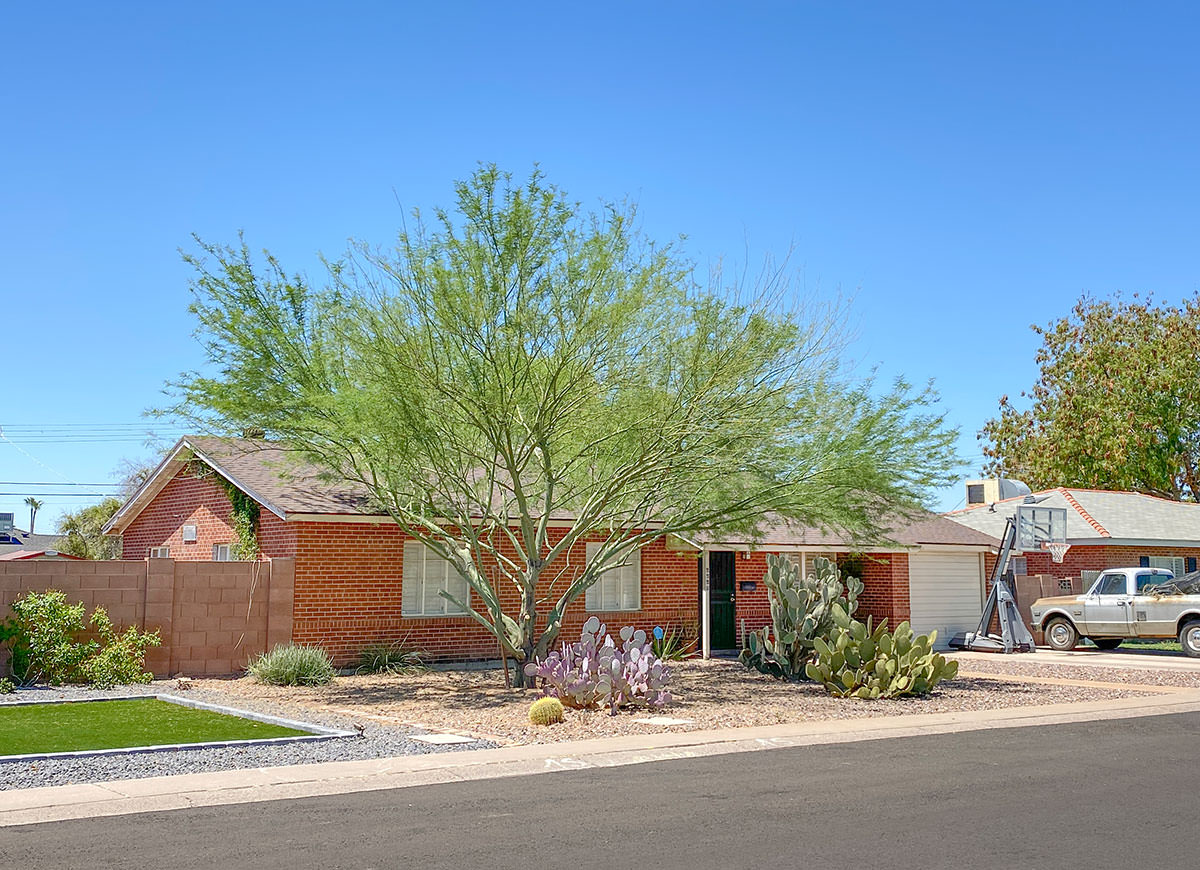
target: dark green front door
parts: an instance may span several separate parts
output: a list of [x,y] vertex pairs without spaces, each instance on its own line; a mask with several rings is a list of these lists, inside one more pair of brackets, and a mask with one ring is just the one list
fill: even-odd
[[710,649],[715,650],[726,650],[735,649],[736,643],[734,589],[735,591],[735,553],[727,551],[709,552],[710,590],[710,624],[711,630]]

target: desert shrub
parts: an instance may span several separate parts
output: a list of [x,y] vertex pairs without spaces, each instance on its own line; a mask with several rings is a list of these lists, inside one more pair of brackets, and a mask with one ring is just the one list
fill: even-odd
[[5,626],[5,639],[10,645],[12,675],[23,684],[45,682],[53,685],[79,681],[82,664],[99,646],[94,642],[81,643],[75,640],[75,635],[84,631],[86,608],[82,603],[69,604],[61,591],[51,590],[42,594],[31,592],[13,602],[11,606],[13,614]]
[[[12,675],[22,683],[89,683],[105,688],[120,684],[151,681],[152,675],[144,669],[145,649],[162,643],[158,633],[143,633],[133,626],[118,634],[104,608],[97,607],[85,624],[86,608],[82,603],[69,603],[62,591],[52,590],[43,593],[29,593],[12,604],[13,615],[3,626],[3,639],[10,644]],[[86,624],[96,633],[97,639],[81,641],[75,636],[85,630]]]
[[888,633],[886,618],[873,630],[870,617],[866,624],[845,616],[841,621],[837,635],[829,644],[818,638],[816,660],[807,665],[808,677],[823,683],[829,693],[839,697],[852,697],[869,700],[927,694],[943,680],[951,679],[957,674],[958,664],[931,650],[938,632],[915,636],[908,622],[902,622],[893,633]]
[[386,644],[371,645],[360,652],[355,674],[371,674],[384,673],[398,675],[422,672],[427,670],[421,651],[408,645],[405,639]]
[[99,636],[99,648],[82,664],[82,672],[86,681],[98,687],[107,688],[118,685],[151,682],[153,674],[145,670],[145,657],[147,648],[161,646],[161,638],[158,632],[144,633],[132,626],[126,628],[124,632],[117,632],[103,607],[97,608],[91,618],[91,625]]
[[330,655],[319,647],[291,644],[277,646],[253,660],[249,666],[249,672],[258,682],[275,685],[290,686],[312,686],[328,684],[336,674]]
[[817,639],[828,640],[838,632],[835,614],[852,615],[857,607],[857,599],[864,589],[862,581],[852,575],[843,579],[835,563],[821,557],[814,558],[812,570],[804,574],[797,564],[787,557],[769,554],[764,579],[770,604],[771,624],[746,636],[746,646],[738,657],[745,665],[781,679],[801,680],[806,678],[806,665],[813,660]]
[[530,707],[528,715],[530,723],[534,725],[548,725],[560,723],[564,720],[564,707],[560,700],[554,697],[543,697],[533,702]]
[[585,621],[579,642],[562,644],[561,649],[525,665],[525,676],[538,678],[545,693],[568,706],[583,708],[606,706],[614,716],[618,709],[627,705],[661,706],[670,702],[671,696],[666,687],[670,678],[670,670],[652,652],[644,631],[627,626],[620,630],[620,646],[606,631],[605,625],[594,616]]

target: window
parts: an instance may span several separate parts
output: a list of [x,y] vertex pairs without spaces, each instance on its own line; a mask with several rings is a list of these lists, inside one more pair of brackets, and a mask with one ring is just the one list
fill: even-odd
[[1140,573],[1136,575],[1136,588],[1139,593],[1143,592],[1146,588],[1158,585],[1168,581],[1168,579],[1164,574]]
[[1023,556],[1019,557],[1012,557],[1010,560],[1010,569],[1014,576],[1026,576],[1028,573],[1027,558]]
[[1125,594],[1128,588],[1126,578],[1123,573],[1111,573],[1102,575],[1095,589],[1095,594],[1100,595],[1114,595]]
[[971,505],[983,504],[985,499],[985,489],[983,484],[967,484],[967,503]]
[[[587,589],[585,605],[587,611],[635,611],[640,609],[641,568],[640,551],[634,550],[621,566],[608,569]],[[586,547],[587,559],[589,563],[595,558],[602,545],[598,543],[588,543]]]
[[1092,585],[1102,572],[1094,570],[1081,570],[1081,588],[1086,590],[1091,588]]
[[1185,560],[1181,557],[1155,557],[1153,556],[1149,558],[1149,563],[1148,567],[1170,570],[1176,578],[1182,577],[1186,573],[1185,566]]
[[213,544],[212,555],[212,561],[223,562],[232,561],[231,544],[227,543]]
[[458,615],[468,612],[442,596],[440,592],[445,591],[468,604],[470,588],[465,578],[446,560],[437,555],[422,543],[415,541],[407,541],[404,546],[402,588],[402,615],[407,616],[431,616]]
[[194,543],[197,541],[198,533],[197,526],[194,524],[185,524],[182,528],[182,541],[185,543]]
[[149,548],[149,558],[169,558],[169,546],[163,546],[161,547],[153,547]]

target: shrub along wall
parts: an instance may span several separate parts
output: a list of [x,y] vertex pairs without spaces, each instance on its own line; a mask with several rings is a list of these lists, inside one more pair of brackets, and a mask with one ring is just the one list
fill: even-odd
[[243,669],[251,658],[278,644],[291,641],[294,561],[286,558],[257,562],[177,562],[168,558],[137,561],[26,561],[0,563],[0,612],[6,617],[12,602],[28,592],[62,591],[71,602],[82,601],[89,611],[102,605],[118,628],[135,625],[149,632],[159,628],[164,644],[148,651],[147,666],[156,676],[185,675],[227,675]]

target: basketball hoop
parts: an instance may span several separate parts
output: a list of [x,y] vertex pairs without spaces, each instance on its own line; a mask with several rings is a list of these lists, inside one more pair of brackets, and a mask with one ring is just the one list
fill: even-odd
[[1044,542],[1042,545],[1043,549],[1049,552],[1054,563],[1062,563],[1067,552],[1070,548],[1070,544],[1060,541],[1053,541],[1051,542]]

